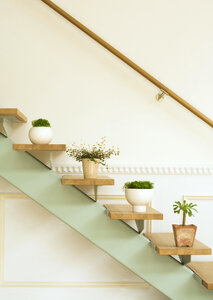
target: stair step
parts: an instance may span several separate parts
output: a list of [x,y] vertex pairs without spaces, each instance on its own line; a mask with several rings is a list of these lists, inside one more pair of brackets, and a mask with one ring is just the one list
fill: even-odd
[[15,108],[1,108],[0,111],[0,118],[8,119],[9,120],[13,122],[21,122],[25,123],[27,122],[27,118],[22,112]]
[[74,187],[62,187],[59,175],[54,172],[50,171],[43,165],[24,151],[16,152],[12,150],[12,142],[8,139],[0,135],[0,172],[2,177],[40,205],[76,231],[124,266],[139,276],[166,295],[169,299],[178,300],[193,300],[197,299],[208,300],[213,300],[213,291],[207,290],[199,283],[197,279],[187,267],[182,267],[169,257],[157,255],[149,245],[145,237],[141,236],[121,221],[117,220],[112,220],[108,217],[103,208],[100,204],[93,203],[87,195]]
[[64,144],[13,144],[13,150],[22,151],[66,151],[66,145]]
[[132,212],[132,206],[127,204],[128,205],[118,205],[114,204],[112,205],[104,205],[108,211],[109,212],[109,216],[111,219],[130,220],[162,220],[163,218],[163,214],[153,208],[149,207],[148,206],[146,212]]
[[68,175],[64,175],[62,178],[62,184],[64,185],[68,185],[85,186],[95,186],[110,185],[114,185],[114,179],[111,178],[107,176],[98,176],[97,178],[93,179],[84,179],[84,177],[82,176]]
[[202,283],[207,289],[212,290],[213,290],[213,261],[209,261],[211,262],[192,262],[186,265],[191,269],[191,270],[201,278],[202,282]]
[[193,247],[176,247],[173,233],[144,233],[144,236],[148,238],[155,246],[158,253],[158,254],[163,255],[211,255],[212,252],[210,248],[197,240],[195,240]]

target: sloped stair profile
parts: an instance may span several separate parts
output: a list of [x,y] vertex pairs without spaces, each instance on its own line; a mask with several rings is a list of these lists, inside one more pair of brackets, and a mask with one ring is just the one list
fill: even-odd
[[27,121],[27,117],[21,112],[18,109],[14,108],[0,108],[0,133],[1,133],[5,136],[7,136],[11,129],[11,123],[26,123]]
[[37,160],[25,152],[19,151],[14,151],[12,141],[0,134],[0,176],[6,180],[38,203],[61,220],[67,224],[108,254],[139,276],[166,295],[171,299],[177,300],[213,299],[213,291],[209,291],[201,285],[199,280],[190,269],[178,263],[169,256],[161,256],[156,253],[145,237],[141,236],[120,220],[111,220],[107,215],[104,207],[90,199],[89,197],[72,186],[65,186],[61,184],[61,177],[53,171],[49,169]]
[[207,289],[212,290],[213,290],[213,262],[211,261],[209,262],[192,262],[187,265],[190,269],[191,269],[201,278],[202,282],[202,283]]

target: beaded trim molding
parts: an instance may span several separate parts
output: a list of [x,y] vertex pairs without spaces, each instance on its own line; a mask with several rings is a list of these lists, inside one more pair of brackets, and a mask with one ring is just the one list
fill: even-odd
[[[208,167],[206,166],[153,166],[155,165],[138,166],[114,165],[107,169],[102,166],[99,167],[99,174],[116,174],[131,175],[135,174],[142,175],[213,175],[213,166]],[[63,164],[59,165],[54,165],[53,170],[61,174],[82,174],[82,169],[81,165],[74,165]]]

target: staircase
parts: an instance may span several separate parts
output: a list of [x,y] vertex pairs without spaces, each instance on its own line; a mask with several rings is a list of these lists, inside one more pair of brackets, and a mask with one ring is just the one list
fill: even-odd
[[[194,263],[189,263],[189,268],[183,264],[189,260],[182,258],[182,264],[173,259],[170,255],[176,254],[182,256],[194,254],[211,254],[211,249],[200,242],[195,242],[195,247],[187,249],[187,253],[177,252],[183,249],[178,249],[172,244],[171,237],[167,235],[163,237],[154,238],[154,234],[145,236],[141,235],[122,221],[128,214],[130,219],[133,217],[141,222],[149,217],[145,214],[138,216],[133,216],[128,212],[128,208],[118,209],[110,207],[106,208],[96,202],[73,186],[73,182],[66,181],[62,184],[60,176],[35,158],[28,154],[28,147],[24,146],[23,151],[14,151],[19,146],[14,146],[11,140],[6,137],[6,132],[3,127],[0,136],[0,176],[5,179],[10,183],[82,235],[101,249],[170,298],[176,300],[213,299],[213,292],[207,289],[213,289],[213,281],[211,268],[213,264],[208,262]],[[18,120],[18,110],[15,112],[9,109],[6,114],[0,112],[0,117],[3,125],[6,118],[9,126],[11,122],[17,121],[26,122],[26,117],[22,120]],[[153,209],[148,212],[150,218],[162,219],[163,215]],[[162,248],[169,247],[169,251],[161,253]],[[205,288],[202,285],[194,272],[201,278]],[[151,242],[156,245],[157,253],[153,248]],[[139,233],[142,229],[140,222],[138,229]]]

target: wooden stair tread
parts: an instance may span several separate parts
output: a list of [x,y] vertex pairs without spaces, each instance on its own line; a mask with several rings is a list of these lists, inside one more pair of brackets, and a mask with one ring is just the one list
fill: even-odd
[[104,205],[108,211],[109,213],[109,217],[112,219],[131,220],[162,220],[163,218],[163,214],[153,208],[147,206],[147,208],[146,212],[132,212],[132,206],[127,204],[128,205],[123,204],[125,205],[112,204],[114,205]]
[[148,238],[156,247],[156,251],[161,255],[211,255],[211,248],[210,248],[204,244],[197,240],[195,240],[193,247],[176,247],[173,233],[144,233],[144,236]]
[[13,150],[22,151],[66,151],[66,145],[64,144],[13,144]]
[[65,185],[72,185],[81,186],[79,185],[86,186],[95,186],[110,185],[114,185],[114,179],[111,178],[107,176],[98,176],[97,178],[93,179],[86,179],[82,176],[70,175],[66,175],[62,176],[62,184]]
[[211,262],[191,262],[186,265],[196,274],[202,279],[202,284],[208,289],[213,289],[213,261],[209,261]]
[[27,122],[27,118],[22,112],[15,108],[1,108],[0,111],[0,118],[5,118],[11,121],[16,122],[22,122],[26,123]]

